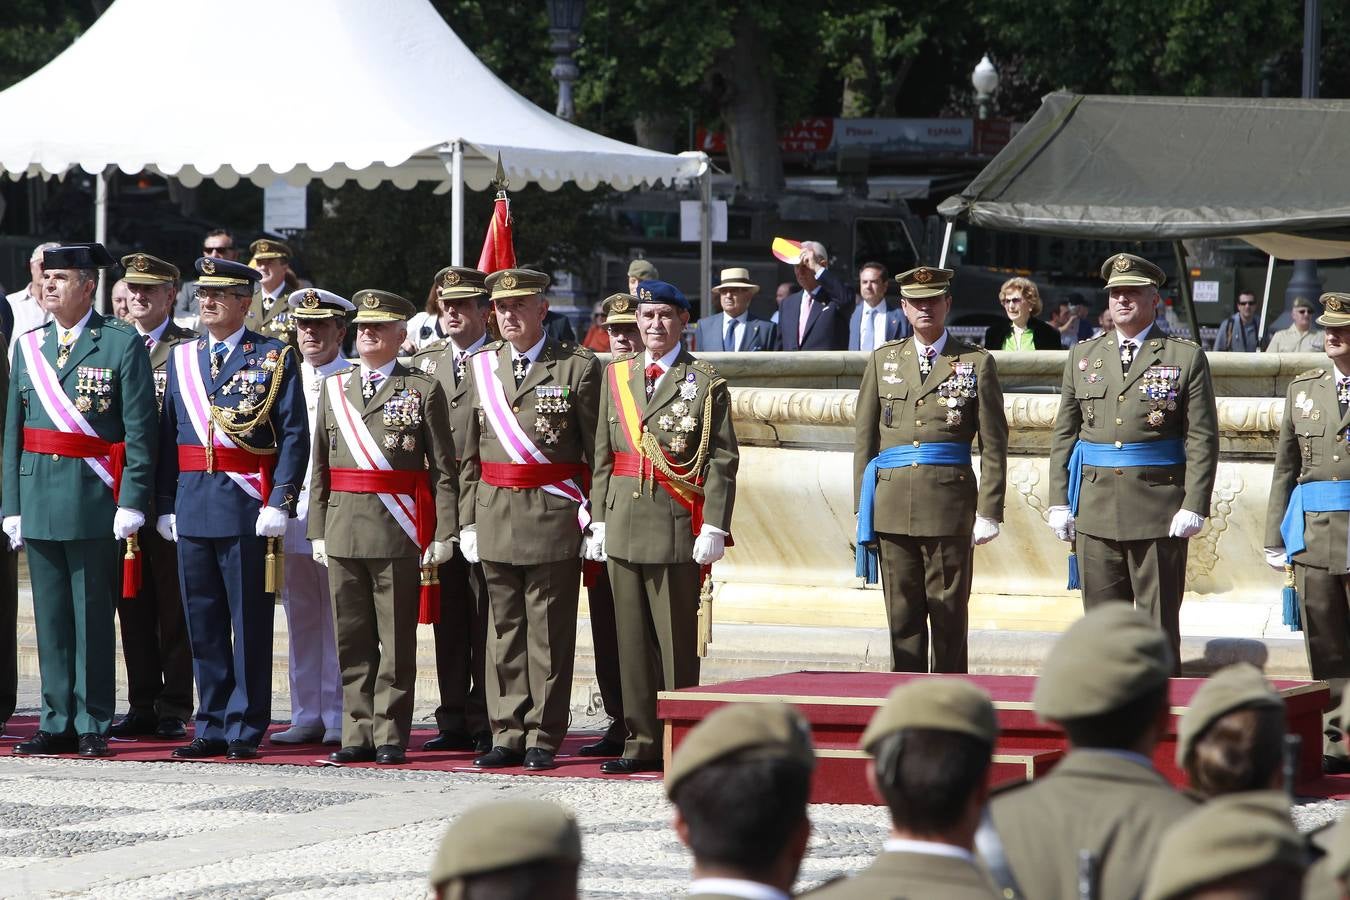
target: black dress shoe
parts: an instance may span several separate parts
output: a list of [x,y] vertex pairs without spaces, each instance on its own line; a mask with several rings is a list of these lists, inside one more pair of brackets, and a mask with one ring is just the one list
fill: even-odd
[[186,734],[185,724],[183,720],[175,717],[161,717],[158,722],[154,732],[155,736],[162,738],[171,739],[183,738]]
[[77,743],[73,735],[55,735],[49,732],[39,730],[29,740],[21,742],[14,747],[14,753],[20,755],[50,755],[75,752],[77,748]]
[[259,757],[259,753],[257,749],[253,744],[241,740],[229,741],[226,758],[230,760],[242,760],[255,759]]
[[523,765],[526,770],[538,771],[558,768],[554,752],[541,748],[536,747],[527,749]]
[[475,759],[473,764],[477,767],[488,769],[520,766],[524,760],[524,754],[504,747],[494,747],[485,754]]
[[465,732],[441,731],[437,736],[429,740],[424,744],[422,749],[429,751],[468,751],[476,749],[474,739]]
[[1350,774],[1350,759],[1325,754],[1322,758],[1322,766],[1324,774],[1333,775]]
[[585,745],[578,749],[578,755],[586,757],[618,757],[622,755],[624,748],[624,743],[605,737],[593,743]]
[[222,740],[212,740],[204,738],[196,738],[188,744],[177,748],[172,751],[172,757],[186,759],[197,759],[215,757],[223,755],[227,752],[227,743]]
[[477,732],[473,737],[474,751],[480,754],[485,754],[493,749],[492,736],[490,731]]
[[80,756],[92,758],[103,757],[109,755],[107,740],[101,735],[90,733],[80,735],[78,741],[78,751]]
[[644,772],[662,771],[664,762],[660,758],[652,759],[640,759],[620,758],[607,761],[601,764],[600,771],[605,774],[618,774],[629,775]]
[[112,736],[122,738],[140,736],[150,736],[156,733],[158,722],[154,717],[129,712],[122,719],[111,726],[108,733]]
[[361,746],[346,746],[330,754],[329,759],[333,763],[345,764],[376,761],[376,752],[373,748]]
[[395,745],[383,745],[377,749],[375,756],[375,760],[378,764],[385,765],[398,765],[406,763],[406,755],[404,750],[401,746]]

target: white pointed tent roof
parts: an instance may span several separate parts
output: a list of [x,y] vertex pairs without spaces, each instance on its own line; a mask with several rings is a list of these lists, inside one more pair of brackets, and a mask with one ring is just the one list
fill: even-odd
[[280,177],[297,186],[315,177],[332,187],[354,178],[366,188],[387,180],[407,189],[420,181],[450,182],[441,152],[455,139],[465,143],[464,183],[478,190],[489,186],[499,152],[513,187],[532,180],[550,191],[569,181],[589,190],[604,182],[621,189],[698,175],[703,159],[651,151],[600,136],[555,117],[508,88],[469,50],[425,0],[116,0],[86,33],[48,65],[0,95],[0,169],[10,175],[59,175],[78,165],[91,174],[113,164],[129,174],[148,169],[194,186],[206,178],[228,188],[244,177],[263,187]]

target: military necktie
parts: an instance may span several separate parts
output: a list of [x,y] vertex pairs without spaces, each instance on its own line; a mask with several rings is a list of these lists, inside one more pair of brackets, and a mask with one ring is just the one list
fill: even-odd
[[457,386],[465,375],[467,367],[468,351],[459,351],[455,353],[454,362],[454,382]]
[[513,364],[513,373],[516,385],[518,388],[525,378],[530,364],[529,358],[525,356],[519,356],[514,359]]
[[924,382],[931,372],[933,367],[933,361],[936,355],[936,349],[930,346],[923,349],[919,358],[919,366],[921,378],[921,383]]
[[374,397],[379,388],[379,385],[383,377],[379,371],[372,370],[366,373],[363,383],[362,392],[363,399],[368,402]]
[[654,393],[657,381],[662,375],[664,370],[659,363],[652,363],[645,368],[645,391],[647,400],[650,401]]
[[724,349],[727,351],[735,351],[738,349],[737,340],[737,329],[739,324],[739,320],[735,318],[729,318],[724,336]]
[[1337,394],[1341,418],[1344,418],[1348,409],[1350,409],[1350,378],[1342,379],[1338,377],[1337,382]]
[[74,340],[71,330],[63,330],[60,340],[56,358],[57,368],[63,368],[68,359]]
[[1136,355],[1137,349],[1136,345],[1133,341],[1123,338],[1120,351],[1122,368],[1122,373],[1128,373]]
[[210,364],[211,375],[213,379],[218,376],[227,355],[228,347],[225,342],[216,342],[212,348]]
[[155,343],[154,339],[151,335],[147,334],[143,338],[145,346],[148,352],[152,350]]

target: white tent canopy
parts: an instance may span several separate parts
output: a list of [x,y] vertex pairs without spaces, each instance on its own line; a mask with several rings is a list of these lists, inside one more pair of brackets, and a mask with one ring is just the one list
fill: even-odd
[[227,188],[244,177],[263,187],[280,177],[297,186],[317,177],[332,187],[354,178],[368,188],[387,180],[406,188],[425,180],[447,183],[452,179],[443,157],[457,140],[464,148],[463,182],[475,189],[487,188],[500,152],[510,181],[518,187],[531,180],[550,190],[571,181],[588,190],[603,182],[622,189],[698,176],[703,161],[639,148],[586,131],[545,112],[506,86],[465,46],[426,0],[145,0],[117,0],[79,40],[35,74],[0,94],[0,169],[11,175],[59,175],[78,165],[91,174],[113,165],[131,174],[148,168],[193,186],[208,178]]

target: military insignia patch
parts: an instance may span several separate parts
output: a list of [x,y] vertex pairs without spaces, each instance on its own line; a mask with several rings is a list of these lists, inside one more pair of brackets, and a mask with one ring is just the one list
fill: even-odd
[[269,242],[265,241],[258,241],[258,253],[265,253],[270,252],[271,248]]
[[629,308],[629,301],[625,298],[621,297],[612,301],[612,311],[621,313],[626,312]]
[[1127,256],[1123,254],[1119,254],[1113,262],[1113,269],[1117,272],[1126,272],[1130,267],[1130,262]]
[[320,302],[319,297],[316,291],[312,289],[307,289],[304,293],[301,301],[304,308],[309,309],[314,309],[318,307]]
[[932,280],[933,276],[929,270],[925,268],[920,268],[915,273],[913,277],[916,282],[920,284],[927,284]]
[[443,287],[452,287],[460,284],[461,278],[458,273],[451,271],[445,274],[442,281]]
[[378,308],[380,302],[378,297],[373,294],[368,294],[363,297],[362,304],[366,309],[374,309]]
[[516,288],[517,280],[515,276],[511,274],[507,274],[501,278],[501,284],[503,288],[508,290]]
[[149,268],[149,263],[147,259],[144,255],[137,255],[133,261],[133,268],[139,272],[146,272]]
[[216,270],[215,264],[212,259],[207,258],[203,260],[201,267],[203,274],[210,275],[214,275]]

